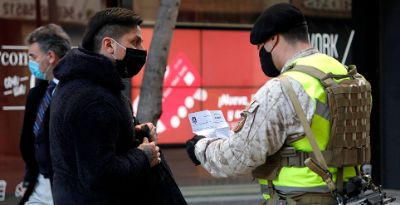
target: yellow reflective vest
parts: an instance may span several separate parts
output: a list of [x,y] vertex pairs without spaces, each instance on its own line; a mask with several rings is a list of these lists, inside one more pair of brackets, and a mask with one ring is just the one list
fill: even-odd
[[[304,73],[296,71],[291,71],[289,70],[281,74],[298,81],[309,96],[315,103],[314,114],[311,123],[311,128],[316,139],[317,144],[321,150],[325,150],[329,141],[330,131],[331,125],[328,116],[326,116],[326,112],[329,108],[326,101],[326,94],[323,87],[320,83],[318,79]],[[282,167],[273,182],[274,189],[280,191],[280,193],[285,194],[304,192],[329,192],[329,190],[321,177],[306,167]],[[317,53],[308,56],[299,58],[293,61],[293,65],[301,65],[312,66],[326,73],[340,74],[341,75],[347,74],[347,70],[344,65],[343,65],[335,59],[324,54]],[[297,151],[308,152],[312,152],[312,149],[306,137],[301,139],[290,144]],[[269,199],[270,197],[268,190],[268,181],[265,179],[259,179],[264,199]],[[348,181],[349,178],[356,175],[354,167],[344,167],[344,181]],[[333,176],[333,180],[336,181],[337,168],[330,167],[329,170]]]

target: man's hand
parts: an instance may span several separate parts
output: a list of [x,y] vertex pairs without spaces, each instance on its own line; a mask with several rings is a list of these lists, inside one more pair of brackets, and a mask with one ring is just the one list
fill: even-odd
[[[146,132],[145,134],[151,142],[155,142],[157,144],[158,137],[157,134],[156,130],[156,126],[155,126],[150,122],[141,124],[135,126],[135,130],[137,133],[142,132]],[[146,127],[147,125],[147,129]]]
[[196,158],[195,151],[195,146],[198,141],[206,137],[199,135],[195,135],[194,137],[186,142],[186,150],[188,154],[189,157],[195,165],[199,165],[201,164],[199,160]]
[[155,145],[155,142],[149,142],[148,138],[144,137],[143,142],[143,143],[139,145],[138,149],[141,149],[146,155],[149,160],[151,168],[152,167],[153,167],[160,163],[161,161],[159,149],[159,147]]
[[18,197],[23,197],[25,193],[27,188],[25,187],[23,182],[21,182],[16,186],[15,193],[15,197],[20,198]]

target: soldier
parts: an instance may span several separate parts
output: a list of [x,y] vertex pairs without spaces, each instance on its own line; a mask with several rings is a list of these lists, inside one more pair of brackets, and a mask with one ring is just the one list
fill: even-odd
[[[330,137],[331,124],[328,105],[324,88],[316,78],[307,74],[292,70],[297,66],[311,66],[321,73],[332,73],[338,75],[344,75],[348,73],[347,68],[335,59],[319,52],[311,46],[308,37],[308,27],[304,16],[298,9],[288,3],[280,3],[266,9],[258,18],[251,31],[250,42],[258,47],[262,70],[264,74],[272,78],[259,89],[248,107],[242,114],[242,119],[230,137],[221,139],[201,136],[195,136],[187,142],[187,150],[189,156],[196,165],[200,164],[213,175],[217,177],[230,177],[252,172],[254,178],[258,178],[261,185],[263,197],[266,204],[311,204],[336,204],[325,181],[316,173],[310,170],[304,163],[304,157],[314,150],[305,137],[305,124],[311,127],[320,150],[326,150]],[[283,84],[283,78],[288,80],[303,111],[307,122],[302,123]],[[341,166],[339,169],[330,166],[329,171],[335,180],[337,175],[340,183],[355,175],[355,168]],[[361,152],[367,160],[369,151],[367,146]],[[365,118],[369,118],[370,108],[366,107]],[[339,154],[338,160],[346,158]]]

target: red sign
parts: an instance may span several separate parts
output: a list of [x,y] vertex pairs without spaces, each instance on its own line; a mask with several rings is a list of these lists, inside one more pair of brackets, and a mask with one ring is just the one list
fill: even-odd
[[[162,115],[157,125],[159,136],[159,143],[166,144],[181,144],[194,135],[187,117],[189,113],[207,109],[212,110],[221,110],[231,127],[239,120],[241,111],[250,103],[252,96],[268,79],[261,71],[257,49],[249,43],[249,31],[221,31],[176,29],[174,33],[171,45],[168,64],[164,79],[162,106]],[[140,87],[144,70],[132,80],[132,97],[135,111],[138,103]],[[142,34],[145,41],[144,46],[148,49],[152,34],[152,29],[143,29]]]
[[[201,100],[201,89],[199,88],[201,79],[198,72],[183,53],[180,53],[173,59],[171,64],[167,68],[164,79],[164,86],[162,100],[162,105],[163,113],[157,124],[157,132],[160,134],[159,143],[180,143],[184,137],[177,135],[164,135],[165,132],[180,128],[183,121],[187,121],[188,111],[194,108],[196,101]],[[133,97],[133,104],[136,109],[139,99],[139,95]],[[139,93],[134,91],[134,94]]]

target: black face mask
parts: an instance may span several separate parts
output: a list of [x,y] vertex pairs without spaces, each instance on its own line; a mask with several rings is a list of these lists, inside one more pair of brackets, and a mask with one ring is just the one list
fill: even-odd
[[266,75],[270,77],[276,77],[280,75],[280,72],[276,67],[273,62],[271,53],[266,51],[263,47],[262,47],[259,52],[259,56],[261,64],[262,70],[264,73]]
[[119,74],[122,78],[130,78],[134,76],[139,73],[146,61],[147,51],[143,50],[136,49],[130,48],[126,48],[126,52],[125,57],[121,60],[116,60],[116,67]]

